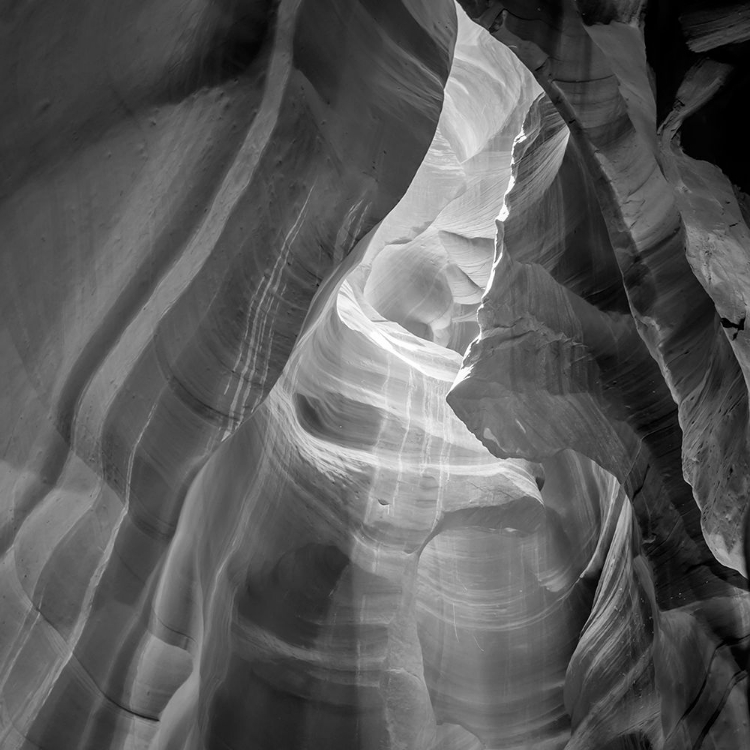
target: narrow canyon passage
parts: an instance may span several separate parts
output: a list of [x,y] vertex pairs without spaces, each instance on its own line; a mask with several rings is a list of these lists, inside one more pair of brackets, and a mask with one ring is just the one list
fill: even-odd
[[[153,0],[97,10],[80,0],[67,17],[51,6],[8,10],[4,61],[16,67],[2,90],[11,114],[2,121],[0,224],[4,227],[2,368],[3,460],[0,472],[0,748],[11,750],[618,750],[750,747],[747,676],[750,604],[742,546],[748,484],[746,291],[749,285],[747,197],[721,149],[699,150],[695,139],[718,130],[713,108],[691,120],[718,93],[732,103],[742,92],[745,32],[694,2],[682,16],[669,3],[495,2],[328,0],[169,5]],[[660,56],[656,27],[671,35],[672,74]],[[55,61],[57,88],[45,78],[35,45]]]

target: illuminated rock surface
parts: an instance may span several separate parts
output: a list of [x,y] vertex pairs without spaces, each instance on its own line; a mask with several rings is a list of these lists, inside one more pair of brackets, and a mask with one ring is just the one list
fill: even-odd
[[278,5],[227,3],[11,6],[1,26],[3,70],[1,146],[3,462],[0,468],[0,747],[26,750],[388,748],[395,750],[737,748],[750,746],[746,675],[750,612],[742,545],[748,483],[747,400],[750,353],[744,324],[750,285],[747,176],[713,140],[740,97],[748,16],[738,7],[610,4],[465,2],[474,24],[446,0],[282,0]]

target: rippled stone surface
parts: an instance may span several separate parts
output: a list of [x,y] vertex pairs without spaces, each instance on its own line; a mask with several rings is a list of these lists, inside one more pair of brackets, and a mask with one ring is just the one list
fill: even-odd
[[2,16],[0,56],[14,75],[3,80],[1,223],[3,227],[3,462],[0,468],[0,747],[26,750],[388,748],[401,750],[727,748],[750,747],[746,674],[750,611],[741,541],[747,493],[746,185],[715,140],[721,113],[734,112],[743,66],[744,16],[731,7],[572,3],[465,2],[474,24],[447,0],[286,0],[254,3],[130,4],[104,8],[11,5]]
[[453,3],[393,2],[384,14],[377,3],[287,1],[270,7],[263,3],[127,4],[109,8],[13,5],[2,20],[3,93],[2,150],[3,303],[3,369],[2,576],[0,743],[4,747],[88,748],[148,746],[162,713],[197,663],[187,648],[194,635],[170,630],[154,604],[163,595],[179,601],[176,584],[196,563],[167,563],[189,490],[199,469],[269,393],[288,358],[317,289],[355,245],[400,199],[428,149],[439,115],[456,31]]
[[[517,455],[546,464],[570,448],[588,457],[616,478],[634,512],[613,537],[621,546],[598,581],[596,600],[569,664],[565,682],[566,702],[574,727],[572,747],[597,747],[627,731],[658,746],[679,747],[696,729],[684,730],[702,710],[683,702],[668,724],[662,700],[672,700],[672,664],[655,657],[662,648],[676,652],[675,661],[689,659],[688,643],[695,639],[719,646],[729,631],[743,639],[748,603],[744,578],[716,562],[701,533],[699,513],[690,487],[682,476],[677,408],[630,315],[622,288],[611,282],[619,277],[606,272],[612,257],[604,222],[591,208],[596,205],[572,141],[551,103],[540,98],[533,106],[516,146],[515,183],[506,197],[507,218],[501,224],[493,280],[478,314],[482,333],[470,349],[465,366],[448,399],[459,415],[497,456]],[[730,729],[717,742],[743,742],[746,728],[744,693],[734,685],[744,656],[739,651],[718,675],[696,668],[679,678],[691,699],[708,687],[700,700],[710,703],[729,693],[734,701],[725,705]],[[729,616],[716,621],[704,615],[715,609]],[[597,683],[607,698],[590,694]],[[672,623],[678,613],[679,627],[675,635]]]
[[[617,563],[617,592],[630,588],[640,604],[625,606],[625,622],[617,595],[587,621],[567,671],[565,693],[573,730],[569,747],[740,747],[748,743],[746,649],[731,647],[747,639],[747,589],[742,542],[747,508],[747,395],[742,292],[747,253],[737,251],[748,231],[742,212],[743,193],[716,166],[690,158],[680,146],[682,124],[731,81],[732,65],[707,58],[673,62],[673,78],[683,76],[657,128],[657,106],[670,94],[662,76],[653,91],[646,57],[662,74],[668,67],[653,40],[669,31],[663,13],[645,17],[645,37],[636,6],[614,3],[599,8],[544,2],[530,15],[520,3],[477,4],[468,9],[533,70],[546,95],[535,102],[514,149],[514,180],[500,217],[493,275],[478,314],[480,334],[471,346],[449,400],[465,423],[496,456],[521,456],[535,462],[573,448],[612,473],[630,499],[634,514],[631,561]],[[606,591],[609,575],[602,576],[596,597]],[[590,686],[599,683],[606,698],[596,698]],[[609,652],[610,665],[598,664],[600,651]]]

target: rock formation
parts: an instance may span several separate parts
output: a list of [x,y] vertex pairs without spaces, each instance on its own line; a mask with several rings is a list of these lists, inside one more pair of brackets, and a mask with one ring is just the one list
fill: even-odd
[[299,0],[218,2],[8,5],[3,18],[0,221],[3,228],[2,457],[0,468],[0,748],[18,750],[189,749],[600,750],[750,747],[747,676],[750,611],[743,529],[747,515],[750,346],[745,324],[750,283],[747,173],[722,140],[735,133],[745,82],[749,15],[742,6],[709,3],[476,0]]

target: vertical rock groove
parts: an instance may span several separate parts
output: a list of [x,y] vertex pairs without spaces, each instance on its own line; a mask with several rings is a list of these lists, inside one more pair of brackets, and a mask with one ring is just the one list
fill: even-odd
[[741,3],[661,0],[465,0],[129,0],[115,4],[6,2],[0,14],[0,225],[3,230],[0,359],[0,747],[4,750],[588,750],[750,747],[748,541],[748,246],[747,159],[736,151],[746,86],[749,15]]

